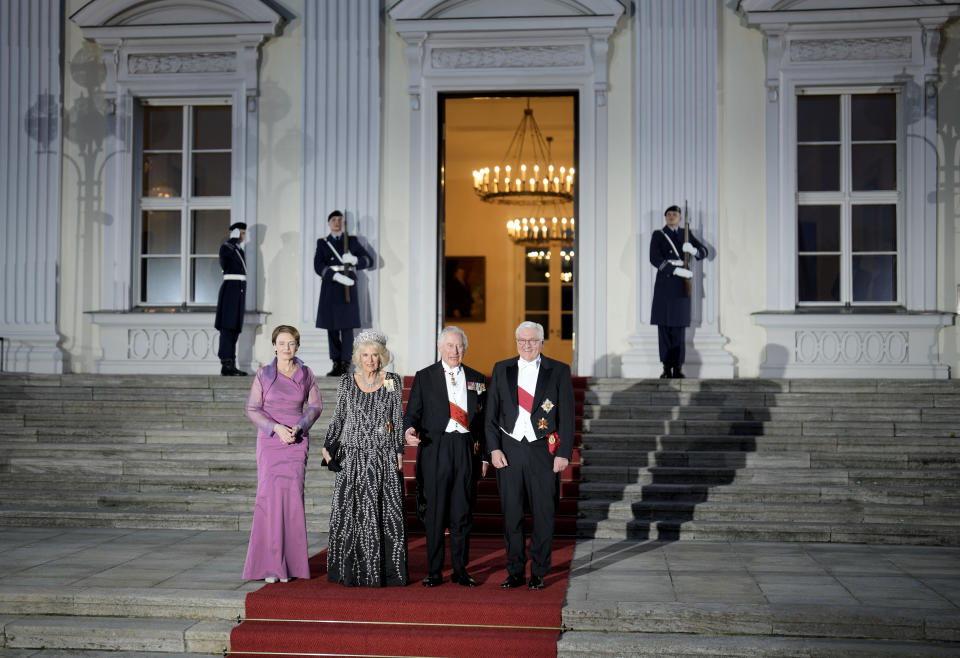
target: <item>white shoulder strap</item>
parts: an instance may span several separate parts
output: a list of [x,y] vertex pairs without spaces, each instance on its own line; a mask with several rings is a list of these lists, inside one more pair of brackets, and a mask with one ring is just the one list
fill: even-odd
[[682,259],[675,245],[671,239],[665,233],[662,229],[658,229],[658,232],[662,234],[665,240],[666,240],[677,257],[677,259]]
[[342,265],[344,262],[342,256],[328,239],[324,240],[324,241],[329,247],[332,252],[341,263]]

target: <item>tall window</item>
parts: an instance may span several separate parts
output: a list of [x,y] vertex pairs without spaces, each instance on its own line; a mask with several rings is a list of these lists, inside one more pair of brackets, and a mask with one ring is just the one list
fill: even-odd
[[170,102],[149,100],[142,102],[139,265],[138,272],[139,304],[144,305],[208,305],[216,302],[221,276],[218,260],[219,246],[227,234],[231,215],[232,109],[228,102],[215,100]]
[[893,305],[899,302],[898,256],[901,237],[899,212],[902,186],[899,139],[899,93],[889,90],[801,90],[797,97],[797,305]]

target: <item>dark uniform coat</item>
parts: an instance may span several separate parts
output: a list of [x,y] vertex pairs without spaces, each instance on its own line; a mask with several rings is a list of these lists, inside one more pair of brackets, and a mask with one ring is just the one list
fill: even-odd
[[[232,280],[223,280],[219,292],[214,326],[218,330],[224,330],[242,331],[245,305],[246,281]],[[246,275],[244,250],[237,245],[238,238],[230,238],[222,243],[219,252],[219,264],[224,274]]]
[[[316,327],[324,329],[344,329],[357,328],[361,326],[359,311],[358,295],[356,286],[350,287],[350,302],[346,301],[344,292],[347,287],[334,281],[333,276],[337,271],[333,268],[344,265],[333,251],[342,256],[343,252],[343,238],[344,232],[337,238],[331,235],[317,240],[314,262],[314,271],[323,279],[317,312]],[[358,258],[358,263],[351,267],[351,271],[341,273],[356,281],[356,275],[352,270],[368,269],[372,264],[372,259],[356,237],[350,235],[348,251]]]
[[[687,294],[684,279],[673,274],[676,267],[669,262],[683,259],[682,247],[684,240],[684,231],[680,227],[675,231],[666,226],[662,229],[654,231],[650,241],[649,258],[651,263],[657,270],[651,312],[651,324],[664,326],[687,327],[691,321],[691,300]],[[707,248],[690,232],[689,241],[697,250],[696,260],[701,260],[708,255]]]

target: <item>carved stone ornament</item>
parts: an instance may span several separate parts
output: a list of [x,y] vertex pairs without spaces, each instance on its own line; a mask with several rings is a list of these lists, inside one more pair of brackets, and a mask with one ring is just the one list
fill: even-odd
[[899,364],[908,362],[909,352],[909,337],[906,331],[838,331],[830,330],[822,331],[800,330],[795,333],[795,359],[798,364]]
[[434,48],[431,52],[431,62],[434,69],[506,68],[559,67],[583,66],[587,60],[583,46],[570,45],[568,46],[546,46],[479,48]]
[[911,37],[892,37],[885,38],[796,40],[790,42],[790,59],[795,62],[814,61],[852,61],[875,60],[910,60],[912,52]]
[[192,329],[149,328],[145,329],[132,329],[128,330],[127,360],[155,360],[196,361],[215,358],[219,339],[218,332],[213,329]]
[[191,73],[214,73],[235,72],[237,68],[235,53],[224,53],[146,54],[131,54],[128,59],[128,69],[131,74],[168,74]]

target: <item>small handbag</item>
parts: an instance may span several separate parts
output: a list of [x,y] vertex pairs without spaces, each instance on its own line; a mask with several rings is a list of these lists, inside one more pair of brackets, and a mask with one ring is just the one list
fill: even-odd
[[338,472],[342,469],[343,463],[343,449],[339,439],[326,447],[331,456],[331,460],[322,460],[321,465],[325,465],[331,472]]

